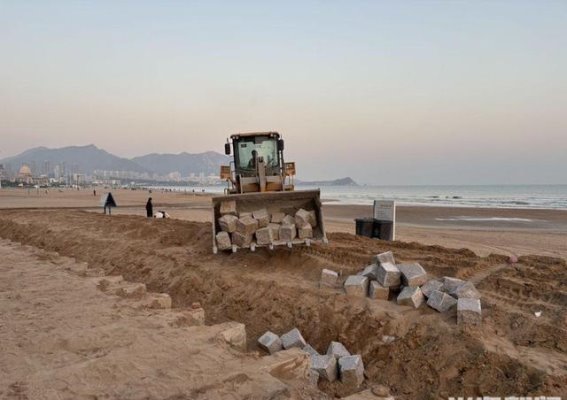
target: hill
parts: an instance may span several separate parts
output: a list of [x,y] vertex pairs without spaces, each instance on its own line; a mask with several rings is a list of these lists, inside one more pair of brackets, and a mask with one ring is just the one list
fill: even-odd
[[317,186],[359,186],[353,179],[349,177],[342,178],[333,180],[315,181],[302,181],[296,180],[296,185]]
[[178,154],[160,154],[154,153],[133,158],[132,161],[144,168],[162,175],[176,171],[180,172],[182,176],[187,176],[191,173],[218,174],[220,169],[220,165],[229,163],[228,158],[220,153],[210,151],[204,153],[192,154],[185,152]]

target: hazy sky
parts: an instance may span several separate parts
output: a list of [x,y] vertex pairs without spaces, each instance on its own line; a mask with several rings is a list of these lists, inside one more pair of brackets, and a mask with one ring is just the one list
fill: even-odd
[[302,179],[316,179],[350,176],[363,183],[396,184],[567,183],[567,1],[335,1],[190,2],[186,1],[0,1],[0,158],[13,155],[33,146],[57,147],[92,143],[120,156],[133,156],[153,152],[200,152],[210,150],[222,151],[227,136],[238,131],[277,130],[285,136],[288,160],[295,160]]

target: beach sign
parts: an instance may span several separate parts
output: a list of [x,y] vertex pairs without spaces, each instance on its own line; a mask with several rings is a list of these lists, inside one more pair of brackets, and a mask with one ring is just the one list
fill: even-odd
[[395,228],[396,210],[396,206],[395,201],[383,200],[374,200],[373,213],[373,217],[377,220],[388,222],[392,223],[388,238],[380,238],[386,240],[395,240]]

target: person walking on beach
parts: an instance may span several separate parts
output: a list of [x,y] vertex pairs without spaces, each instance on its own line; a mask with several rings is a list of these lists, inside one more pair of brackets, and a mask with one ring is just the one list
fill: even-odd
[[152,199],[153,198],[149,197],[147,202],[146,205],[146,211],[148,219],[153,217],[153,208]]

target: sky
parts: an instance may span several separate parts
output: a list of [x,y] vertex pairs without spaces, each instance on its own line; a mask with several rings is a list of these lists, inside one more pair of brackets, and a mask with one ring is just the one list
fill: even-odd
[[220,151],[231,133],[268,130],[280,132],[286,141],[286,160],[295,161],[301,179],[329,179],[347,176],[366,184],[476,184],[567,183],[567,1],[194,1],[36,1],[0,0],[0,159],[36,146],[57,147],[92,144],[120,156],[131,157],[153,152],[166,153]]

